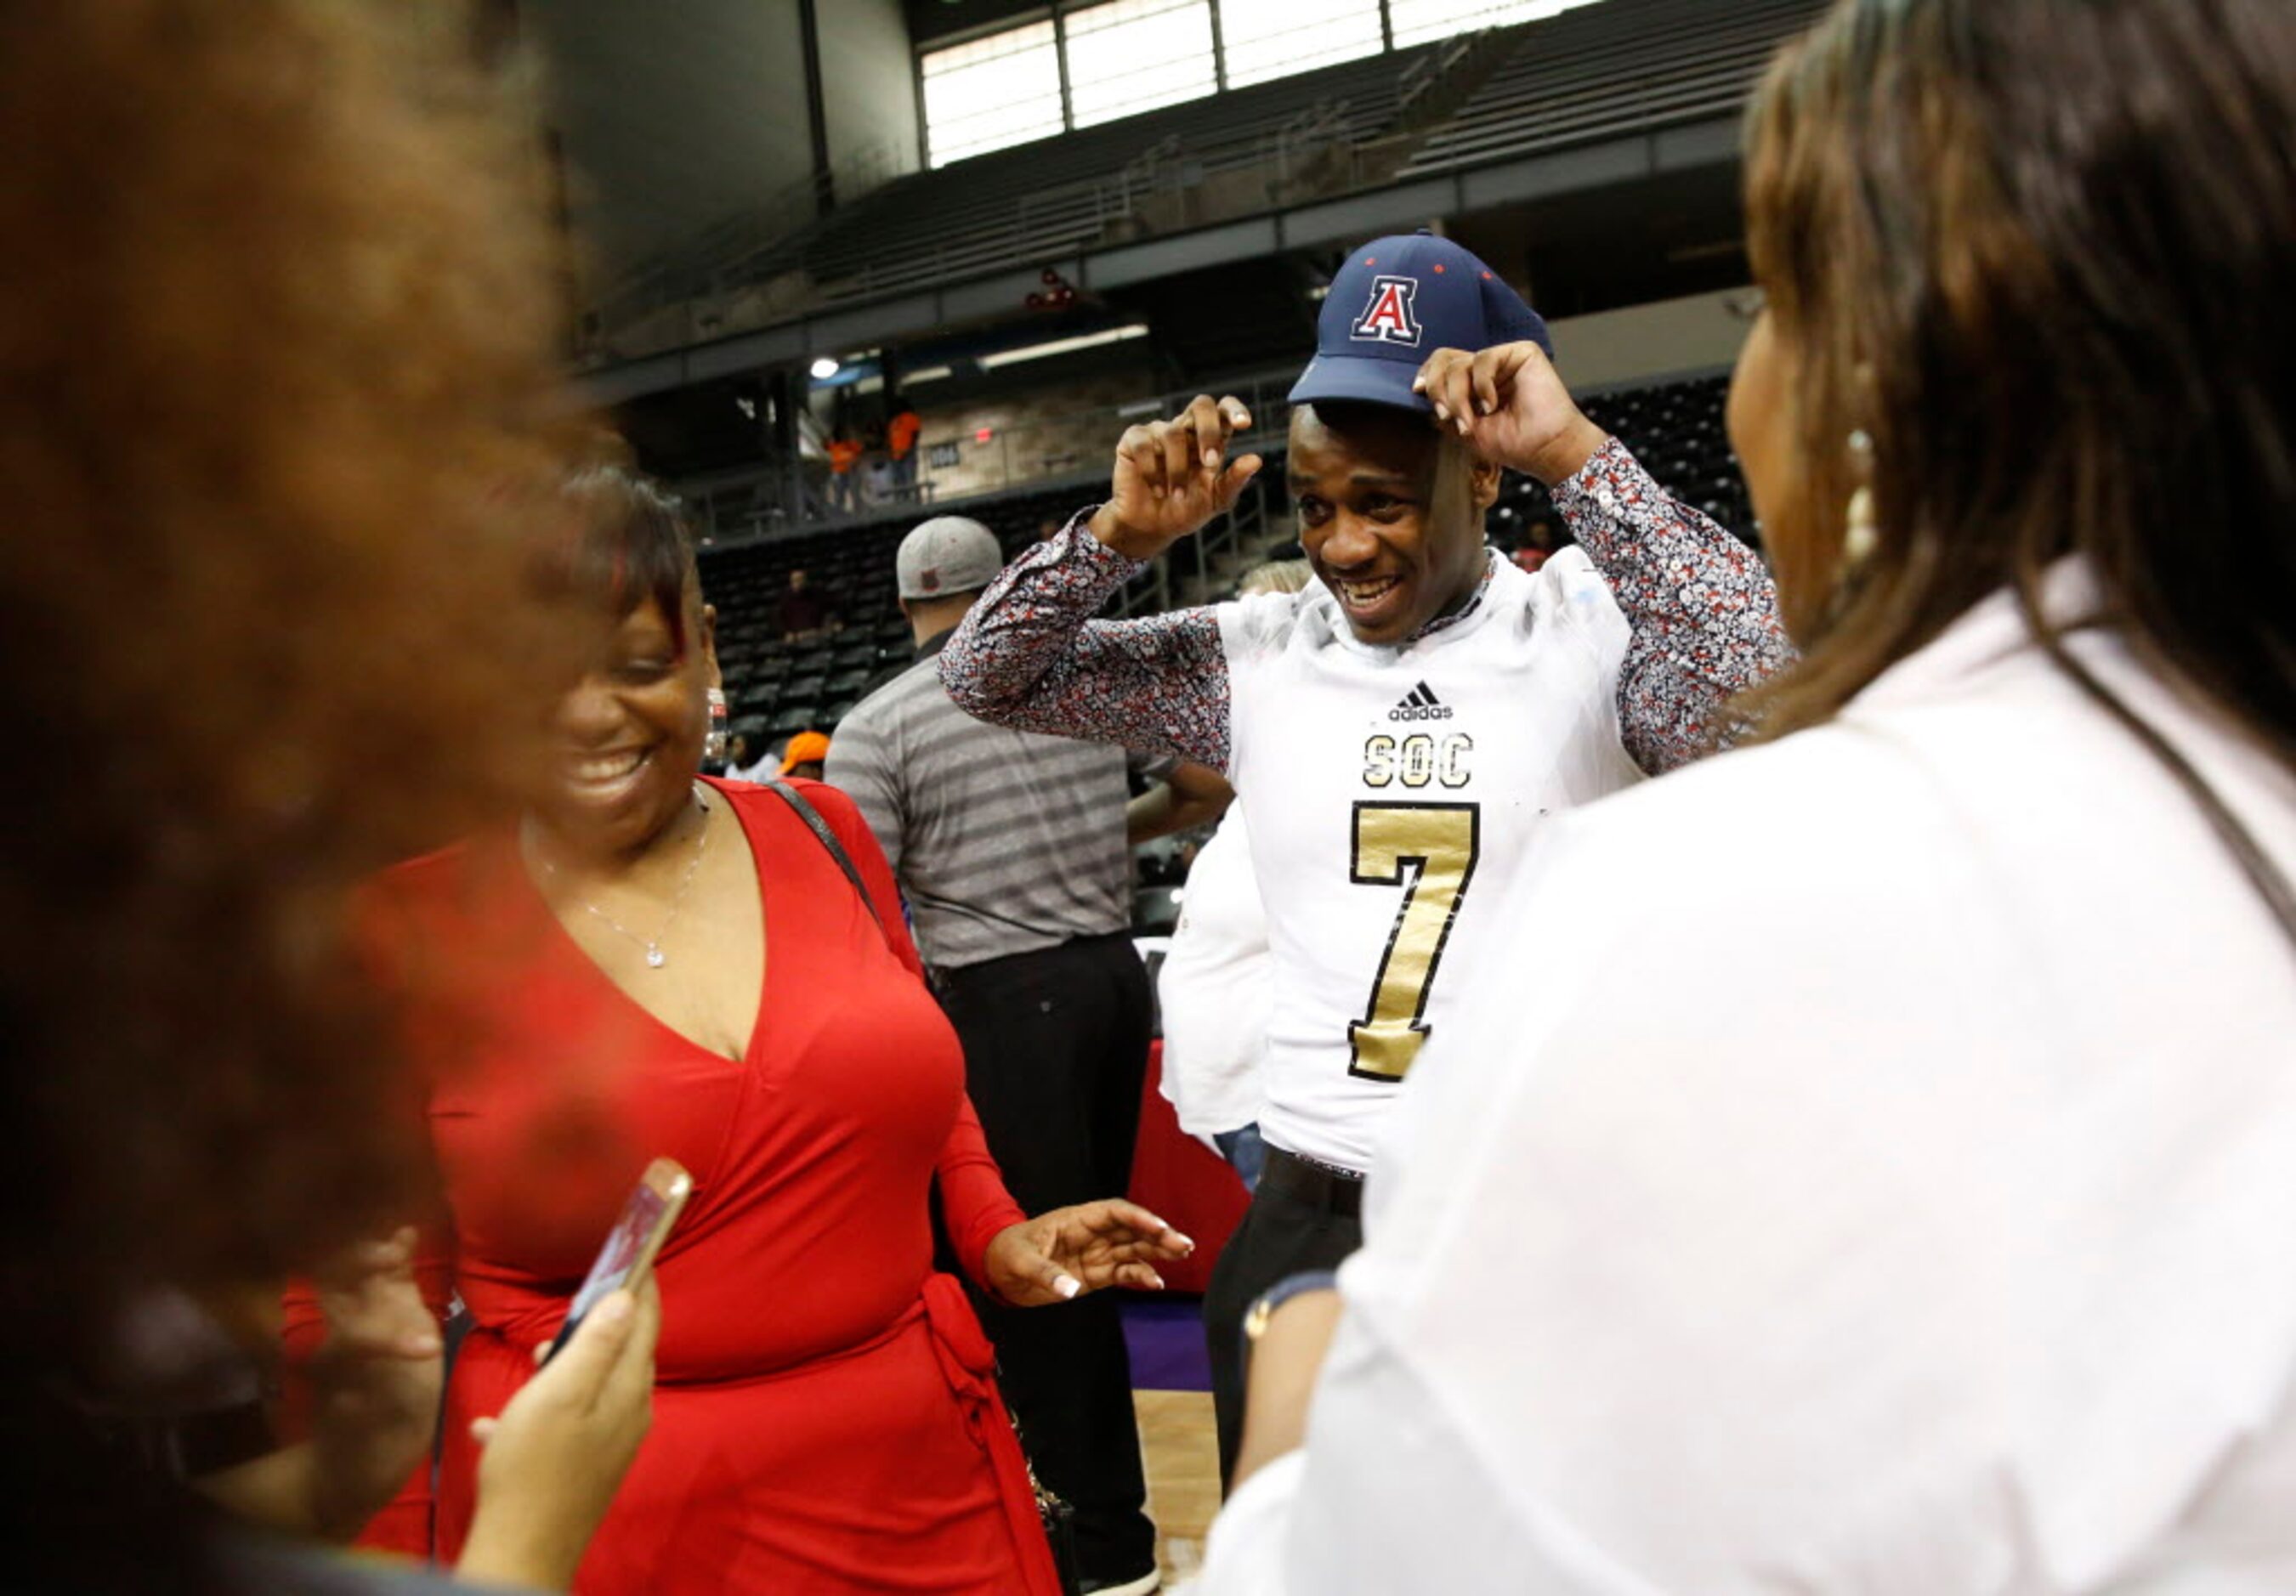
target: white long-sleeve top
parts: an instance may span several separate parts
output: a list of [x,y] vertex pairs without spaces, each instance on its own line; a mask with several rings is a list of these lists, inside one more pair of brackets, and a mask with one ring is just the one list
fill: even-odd
[[1232,807],[1188,871],[1180,921],[1160,967],[1158,993],[1163,1035],[1160,1091],[1173,1106],[1180,1127],[1193,1134],[1214,1135],[1257,1122],[1264,1101],[1260,1074],[1273,1003],[1273,968],[1267,917],[1262,904],[1242,809]]
[[[1347,1308],[1312,1412],[1307,1445],[1245,1483],[1211,1534],[1208,1596],[1846,1592],[1877,1596],[2288,1592],[2296,1582],[2296,952],[2182,790],[2038,653],[2005,599],[1997,598],[1871,686],[1833,724],[1676,774],[1564,819],[1506,905],[1522,945],[1547,950],[1538,973],[1478,984],[1489,1000],[1428,1054],[1379,1151],[1365,1248],[1341,1273]],[[2284,870],[2296,865],[2296,780],[2148,677],[2113,639],[2089,633],[2076,650],[2195,761]]]

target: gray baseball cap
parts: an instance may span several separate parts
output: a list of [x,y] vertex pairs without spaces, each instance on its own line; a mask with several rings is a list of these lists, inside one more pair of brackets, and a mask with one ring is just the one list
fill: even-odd
[[989,585],[1004,567],[1004,557],[996,536],[982,523],[959,516],[940,516],[920,524],[903,538],[897,555],[896,569],[898,595],[904,600],[918,601],[973,592]]

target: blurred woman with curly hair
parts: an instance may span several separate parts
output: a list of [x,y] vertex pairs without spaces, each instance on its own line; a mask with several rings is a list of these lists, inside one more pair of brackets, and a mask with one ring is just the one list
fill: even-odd
[[[418,1136],[398,1134],[391,1028],[360,978],[345,908],[354,885],[382,864],[523,801],[530,726],[511,709],[556,686],[552,617],[526,594],[525,508],[560,466],[549,436],[550,268],[516,143],[457,7],[268,0],[9,1],[0,16],[0,235],[11,241],[0,316],[0,482],[12,518],[0,584],[0,723],[15,754],[0,794],[0,829],[14,844],[0,884],[1,1163],[11,1241],[0,1256],[0,1425],[19,1467],[0,1507],[11,1584],[53,1590],[342,1589],[355,1577],[220,1533],[194,1497],[122,1454],[123,1415],[197,1381],[207,1326],[251,1347],[275,1330],[258,1308],[286,1274],[336,1261],[345,1355],[309,1447],[275,1455],[168,1456],[173,1472],[205,1472],[217,1499],[294,1526],[344,1534],[425,1443],[439,1351],[436,1327],[406,1310],[404,1241],[373,1244],[416,1205],[424,1166]],[[501,1420],[480,1484],[506,1510],[472,1543],[471,1573],[562,1584],[644,1428],[653,1308],[624,1303],[594,1346],[580,1342]]]

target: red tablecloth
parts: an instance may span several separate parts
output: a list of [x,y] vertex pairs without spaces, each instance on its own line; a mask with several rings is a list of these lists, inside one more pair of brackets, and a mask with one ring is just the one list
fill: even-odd
[[1200,1294],[1206,1289],[1213,1264],[1250,1201],[1244,1186],[1223,1158],[1179,1128],[1172,1107],[1160,1093],[1161,1043],[1152,1047],[1128,1197],[1195,1240],[1198,1248],[1187,1261],[1159,1268],[1170,1291]]

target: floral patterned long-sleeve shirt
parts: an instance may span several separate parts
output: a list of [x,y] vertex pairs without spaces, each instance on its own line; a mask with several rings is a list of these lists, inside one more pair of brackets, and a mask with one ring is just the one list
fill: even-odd
[[[941,677],[955,703],[977,717],[1012,727],[1176,755],[1227,770],[1233,751],[1230,680],[1216,607],[1199,607],[1125,622],[1092,619],[1111,593],[1144,569],[1092,536],[1087,507],[1058,536],[1020,555],[982,595],[940,656]],[[1722,704],[1791,659],[1772,581],[1760,558],[1707,517],[1673,499],[1614,438],[1554,491],[1554,504],[1608,585],[1632,629],[1617,693],[1621,741],[1642,770],[1655,774],[1697,757],[1714,745],[1710,728]],[[1463,621],[1482,600],[1480,591],[1464,608],[1431,622],[1420,637]]]

